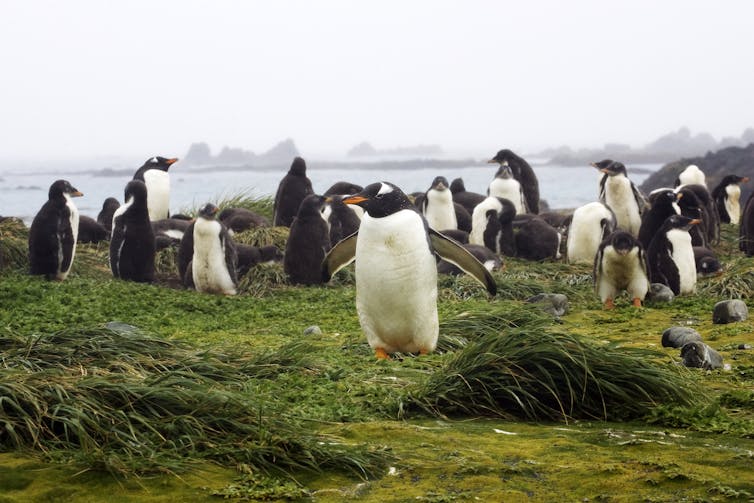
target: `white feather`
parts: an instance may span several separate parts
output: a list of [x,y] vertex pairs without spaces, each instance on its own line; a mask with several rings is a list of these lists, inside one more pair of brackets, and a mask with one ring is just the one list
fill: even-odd
[[170,180],[168,172],[156,169],[149,169],[144,172],[144,178],[147,189],[147,203],[150,221],[154,221],[168,218],[169,214],[170,190]]
[[728,184],[725,189],[727,196],[724,203],[726,211],[730,218],[730,223],[735,224],[739,224],[741,212],[740,203],[740,199],[741,191],[739,185],[735,184]]
[[608,245],[603,250],[601,261],[596,269],[597,273],[596,284],[597,292],[603,303],[609,298],[614,300],[621,291],[626,290],[632,299],[637,298],[644,300],[649,288],[649,282],[646,272],[639,259],[639,247],[630,250],[626,255],[621,255],[616,252],[612,245]]
[[601,222],[604,218],[609,220],[613,218],[610,211],[604,204],[597,202],[592,202],[579,207],[574,211],[567,239],[567,259],[569,263],[593,263],[602,239],[604,239]]
[[[73,262],[75,254],[78,234],[79,222],[80,217],[79,212],[71,197],[67,194],[63,194],[66,201],[66,205],[68,208],[70,213],[69,218],[69,222],[73,236],[73,247],[71,253],[71,260],[69,266],[66,270],[60,270],[56,277],[59,280],[64,280],[70,272]],[[59,253],[59,265],[62,261],[62,253]]]
[[680,281],[680,294],[693,294],[696,288],[697,274],[693,250],[691,237],[688,231],[677,229],[672,229],[666,233],[668,240],[674,249],[671,256],[678,270]]
[[680,186],[697,184],[706,187],[706,178],[704,173],[695,165],[691,164],[684,169],[679,175],[678,178],[680,182]]
[[436,190],[432,189],[427,192],[426,199],[426,209],[424,214],[430,228],[440,231],[450,229],[457,229],[457,220],[452,196],[452,192],[448,189],[442,190]]
[[504,179],[496,177],[491,182],[488,188],[489,192],[489,196],[494,196],[510,200],[515,206],[517,215],[525,213],[525,204],[520,183],[513,178]]
[[197,291],[230,295],[236,295],[236,287],[227,268],[225,257],[225,249],[220,240],[219,236],[221,229],[221,224],[217,221],[198,218],[194,225],[194,251],[192,261],[192,274],[195,287]]
[[495,210],[498,216],[502,210],[502,205],[496,197],[488,197],[474,207],[472,214],[472,229],[469,238],[469,243],[484,246],[484,233],[487,223],[486,213],[490,210]]
[[637,237],[641,223],[640,210],[632,189],[631,182],[627,177],[619,175],[614,176],[608,176],[605,185],[605,204],[611,208],[615,214],[617,226]]

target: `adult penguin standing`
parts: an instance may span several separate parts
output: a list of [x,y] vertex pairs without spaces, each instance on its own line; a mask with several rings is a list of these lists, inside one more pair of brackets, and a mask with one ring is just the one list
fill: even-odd
[[169,217],[170,191],[170,179],[168,171],[173,164],[178,161],[178,158],[167,158],[159,156],[155,156],[147,160],[135,173],[133,179],[141,181],[145,183],[147,190],[147,204],[149,212],[149,217],[151,221],[161,220]]
[[101,224],[110,233],[112,229],[112,223],[113,215],[120,206],[119,202],[116,198],[108,197],[103,203],[102,209],[98,214],[97,218],[97,222]]
[[286,245],[283,262],[284,270],[290,282],[294,284],[312,285],[323,283],[321,265],[327,253],[331,247],[329,218],[331,209],[325,197],[312,194],[306,197],[301,203],[296,217],[291,224],[289,236]]
[[510,167],[514,177],[521,185],[526,204],[526,211],[529,213],[538,214],[540,210],[539,208],[540,200],[538,180],[532,168],[525,160],[508,149],[502,149],[487,163],[496,163],[500,165],[507,163]]
[[663,224],[651,242],[647,252],[647,261],[651,283],[661,283],[668,286],[675,295],[690,294],[695,292],[697,276],[696,265],[689,229],[701,221],[681,215],[671,215]]
[[330,250],[323,263],[323,276],[326,281],[340,269],[355,259],[356,305],[360,323],[368,342],[378,358],[389,358],[389,353],[404,352],[425,354],[434,350],[439,333],[437,306],[437,265],[435,254],[459,267],[482,283],[493,296],[496,292],[496,285],[488,270],[475,257],[456,242],[429,228],[425,220],[403,191],[391,183],[383,182],[369,185],[359,193],[343,200],[347,204],[357,204],[364,208],[365,213],[358,232],[343,240]]
[[600,181],[599,200],[611,208],[615,214],[618,227],[629,232],[637,237],[641,223],[641,218],[645,205],[644,197],[638,189],[628,177],[626,168],[621,162],[605,160],[591,165],[599,169],[604,174]]
[[683,197],[681,193],[677,193],[672,189],[664,188],[653,191],[649,196],[650,207],[646,210],[642,216],[640,229],[637,237],[646,251],[652,239],[668,217],[682,213],[677,201]]
[[78,234],[79,220],[79,212],[71,198],[84,195],[65,180],[57,180],[50,187],[48,193],[48,200],[42,207],[33,219],[29,233],[29,249],[30,271],[31,275],[43,275],[49,280],[55,280],[62,281],[68,276],[74,259]]
[[279,184],[274,201],[273,213],[273,225],[290,227],[291,223],[298,213],[299,206],[305,197],[314,193],[311,182],[306,175],[306,163],[304,159],[300,157],[296,157],[293,161],[288,171]]
[[154,281],[155,237],[149,217],[148,204],[148,190],[144,182],[137,180],[132,180],[125,186],[124,197],[125,203],[116,210],[113,216],[113,224],[110,245],[110,266],[114,277],[137,282],[150,282]]
[[721,181],[713,190],[711,195],[715,202],[719,217],[722,223],[730,223],[738,226],[741,216],[741,207],[740,203],[741,191],[740,184],[749,182],[749,178],[736,175],[726,175]]
[[421,205],[423,215],[424,215],[430,228],[440,231],[448,229],[458,229],[458,222],[452,193],[449,189],[449,184],[446,178],[442,176],[438,176],[433,181],[430,187],[427,191]]

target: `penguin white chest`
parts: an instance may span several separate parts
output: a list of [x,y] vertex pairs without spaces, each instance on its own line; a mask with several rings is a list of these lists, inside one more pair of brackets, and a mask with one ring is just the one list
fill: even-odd
[[451,190],[431,190],[426,193],[427,200],[425,216],[427,220],[429,227],[439,231],[450,229],[457,229],[457,220],[454,207]]
[[[71,198],[68,194],[64,194],[66,201],[66,205],[70,213],[69,216],[69,224],[71,229],[73,240],[73,247],[71,251],[71,260],[67,269],[59,271],[56,277],[60,280],[64,280],[68,275],[72,266],[75,254],[78,235],[79,223],[80,218],[78,209]],[[59,251],[58,258],[59,270],[61,267],[63,258],[62,249]]]
[[493,179],[488,188],[490,196],[498,197],[510,200],[514,205],[516,210],[516,214],[521,214],[525,213],[525,205],[520,183],[516,180],[512,178],[505,179],[500,178]]
[[567,239],[567,258],[570,263],[576,263],[580,262],[593,263],[603,237],[602,219],[610,220],[612,218],[608,209],[602,204],[598,202],[593,202],[577,208],[574,212]]
[[165,171],[154,169],[148,169],[144,174],[144,179],[147,190],[147,202],[150,221],[154,221],[168,218],[169,214],[170,188],[170,183],[169,174]]
[[694,256],[691,238],[689,231],[674,229],[667,232],[667,238],[673,248],[671,255],[672,260],[675,264],[679,274],[680,294],[691,294],[695,292],[697,276],[696,266]]
[[355,278],[356,282],[356,305],[360,323],[370,345],[374,348],[381,348],[388,352],[407,352],[432,351],[436,345],[439,329],[436,301],[437,297],[437,272],[434,254],[430,252],[427,236],[421,216],[411,210],[402,210],[382,218],[373,218],[365,214],[360,227],[356,248]]
[[733,184],[726,187],[725,209],[728,214],[730,219],[730,223],[735,224],[739,223],[741,213],[740,204],[740,197],[741,191],[738,185]]
[[472,214],[472,229],[469,238],[469,243],[484,246],[484,234],[487,224],[487,212],[490,210],[494,210],[498,215],[502,210],[502,205],[496,197],[487,197],[487,198],[474,207]]
[[623,176],[609,176],[605,183],[605,204],[609,206],[614,212],[618,226],[637,237],[641,222],[639,207],[634,195],[630,180]]
[[216,221],[209,221],[199,217],[194,226],[194,251],[192,261],[192,274],[195,287],[197,291],[235,295],[236,290],[225,261],[225,249],[220,239],[221,224]]

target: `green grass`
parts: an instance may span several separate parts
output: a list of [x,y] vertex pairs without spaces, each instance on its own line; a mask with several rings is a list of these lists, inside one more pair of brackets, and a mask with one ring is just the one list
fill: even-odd
[[[506,260],[506,270],[495,274],[500,293],[491,301],[471,279],[443,277],[439,281],[440,339],[436,353],[425,356],[399,355],[391,361],[377,361],[363,337],[355,311],[353,272],[347,268],[326,286],[294,287],[285,284],[279,265],[252,269],[233,298],[168,288],[174,257],[167,251],[160,257],[161,285],[144,285],[111,279],[105,245],[80,245],[71,275],[65,282],[49,282],[25,274],[24,231],[0,226],[0,251],[16,245],[16,259],[0,262],[0,491],[0,501],[99,500],[104,493],[114,501],[202,501],[207,499],[353,501],[489,501],[620,500],[628,494],[649,501],[746,499],[754,490],[750,469],[754,447],[754,351],[738,349],[739,344],[754,344],[752,320],[724,326],[712,325],[711,308],[724,294],[748,297],[739,280],[754,271],[754,262],[737,254],[729,231],[719,249],[728,267],[723,276],[700,280],[698,295],[636,310],[622,297],[615,312],[602,311],[585,267]],[[679,351],[660,347],[661,331],[673,325],[692,326],[723,356],[731,370],[710,372],[678,367]],[[571,313],[555,320],[524,300],[542,291],[568,295]],[[305,328],[317,324],[322,333],[305,336]],[[281,239],[275,232],[247,239]]]

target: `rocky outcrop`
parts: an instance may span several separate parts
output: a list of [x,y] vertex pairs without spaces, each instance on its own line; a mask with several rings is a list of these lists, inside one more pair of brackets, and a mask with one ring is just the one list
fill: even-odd
[[186,154],[182,159],[182,164],[200,166],[207,165],[264,167],[290,164],[291,160],[300,154],[292,139],[286,139],[277,144],[269,150],[261,154],[257,154],[252,151],[234,147],[224,146],[218,154],[213,156],[207,143],[203,142],[193,143]]

